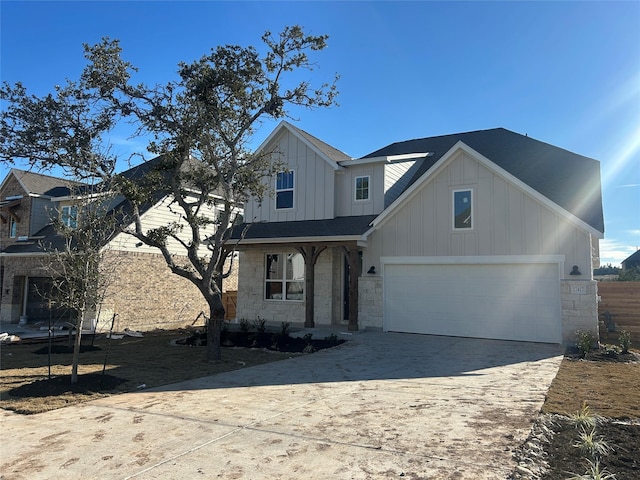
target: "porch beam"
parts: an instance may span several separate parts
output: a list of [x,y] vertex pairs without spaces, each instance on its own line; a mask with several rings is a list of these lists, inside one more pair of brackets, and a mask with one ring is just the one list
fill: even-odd
[[302,254],[305,264],[305,320],[304,324],[305,328],[313,328],[315,325],[314,317],[315,299],[315,265],[319,256],[327,247],[323,245],[311,245],[303,246],[299,245],[295,248]]
[[358,282],[359,272],[358,249],[357,244],[346,246],[342,246],[346,254],[349,267],[349,297],[348,328],[349,331],[358,331],[359,327],[358,322]]

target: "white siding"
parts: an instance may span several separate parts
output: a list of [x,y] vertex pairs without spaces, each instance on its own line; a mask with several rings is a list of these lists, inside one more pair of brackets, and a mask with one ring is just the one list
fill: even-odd
[[[420,188],[410,200],[369,237],[368,246],[364,253],[364,265],[378,265],[381,256],[465,256],[488,255],[540,255],[557,254],[565,256],[564,275],[568,276],[572,266],[578,265],[587,281],[590,277],[590,235],[572,224],[564,218],[517,187],[491,171],[464,153],[460,153],[434,178]],[[474,189],[474,229],[469,231],[452,231],[452,190],[465,189]]]
[[384,165],[385,174],[384,181],[384,208],[388,207],[393,201],[397,199],[414,175],[416,170],[422,162],[410,161],[405,162]]
[[[167,197],[143,214],[141,220],[143,230],[145,233],[150,230],[156,228],[169,225],[173,222],[177,222],[183,224],[183,232],[181,236],[183,240],[188,241],[191,237],[191,233],[185,221],[181,219],[179,212],[180,208],[176,207],[173,212],[169,208],[170,198]],[[146,245],[136,246],[139,242],[135,237],[124,233],[120,233],[110,243],[109,247],[121,251],[128,251],[144,253],[159,253],[158,249]],[[186,251],[179,243],[174,240],[169,240],[169,249],[172,254],[177,255],[185,255]],[[203,238],[215,232],[215,225],[210,225],[202,234]],[[215,212],[213,207],[203,207],[203,210],[208,208],[208,215],[214,218]],[[203,254],[207,251],[204,246],[202,249]],[[133,230],[133,225],[129,225],[128,229]]]
[[253,198],[248,201],[245,207],[245,221],[250,222],[266,221],[271,222],[327,219],[334,217],[335,170],[328,162],[305,143],[286,129],[267,146],[265,150],[274,152],[274,160],[281,160],[289,170],[294,171],[294,208],[283,210],[275,210],[275,178],[264,179],[268,184],[270,193],[260,202]]
[[[384,207],[384,167],[382,163],[351,166],[347,168],[346,172],[341,172],[336,177],[337,188],[336,211],[335,216],[354,216],[376,214],[380,213]],[[362,176],[369,176],[369,200],[365,201],[355,201],[355,179]]]

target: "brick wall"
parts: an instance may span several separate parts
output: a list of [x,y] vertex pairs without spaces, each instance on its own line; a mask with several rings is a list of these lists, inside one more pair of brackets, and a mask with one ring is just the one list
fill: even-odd
[[20,220],[17,224],[16,238],[10,238],[9,233],[10,223],[8,214],[4,211],[2,214],[3,219],[0,223],[0,248],[4,249],[8,246],[16,242],[17,237],[22,236],[27,236],[34,232],[29,232],[29,224],[31,204],[31,199],[16,179],[14,175],[10,175],[7,180],[0,194],[0,199],[4,200],[8,197],[22,195],[21,204],[12,210],[19,216]]
[[[141,331],[178,328],[192,324],[201,311],[208,315],[208,306],[198,288],[187,280],[172,273],[166,265],[164,258],[159,254],[114,251],[106,253],[105,268],[115,267],[113,280],[110,284],[98,320],[98,331],[108,330],[112,314],[116,313],[115,331],[120,331],[126,328]],[[203,322],[201,318],[197,324],[201,325]]]
[[39,277],[44,276],[43,261],[42,257],[28,257],[24,258],[6,257],[3,260],[4,274],[1,292],[0,315],[0,322],[5,323],[19,323],[22,307],[23,280],[25,276],[33,277]]

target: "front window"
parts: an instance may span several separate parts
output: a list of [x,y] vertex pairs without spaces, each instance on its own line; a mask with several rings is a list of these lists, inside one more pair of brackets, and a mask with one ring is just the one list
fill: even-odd
[[61,212],[61,221],[64,226],[71,228],[77,228],[77,222],[78,210],[76,206],[63,206]]
[[293,301],[300,301],[304,299],[304,272],[305,268],[303,256],[298,253],[279,253],[277,254],[267,254],[266,259],[265,290],[265,299],[270,300]]
[[472,190],[459,190],[457,191],[453,191],[453,229],[456,230],[473,229],[473,217]]
[[355,200],[360,201],[369,200],[369,183],[370,177],[368,176],[355,177]]
[[10,216],[9,229],[9,234],[10,238],[15,238],[17,234],[17,222],[14,217]]
[[280,172],[277,174],[276,185],[276,209],[291,209],[294,205],[294,171],[288,171],[286,172]]

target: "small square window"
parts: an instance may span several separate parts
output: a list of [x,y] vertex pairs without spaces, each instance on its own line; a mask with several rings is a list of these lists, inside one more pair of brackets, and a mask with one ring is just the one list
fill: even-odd
[[276,185],[276,209],[291,209],[294,205],[294,171],[288,171],[286,172],[280,172],[277,174]]
[[369,200],[369,188],[370,176],[361,176],[355,178],[355,200],[360,201]]
[[453,192],[453,226],[454,230],[469,229],[473,229],[473,215],[472,190],[459,190]]

